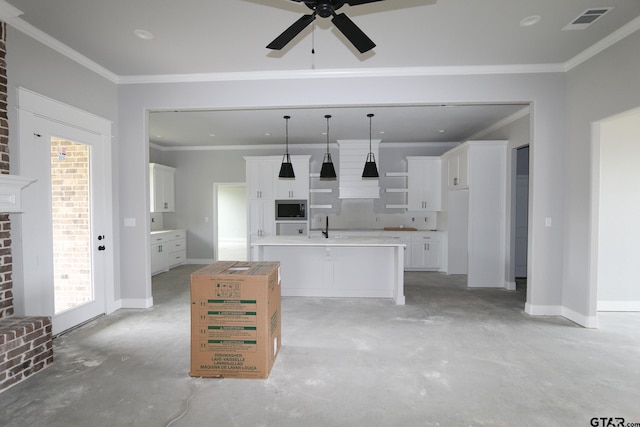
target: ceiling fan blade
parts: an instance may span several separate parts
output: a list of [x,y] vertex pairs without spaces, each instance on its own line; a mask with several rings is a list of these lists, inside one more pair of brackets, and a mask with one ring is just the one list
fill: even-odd
[[315,12],[314,14],[304,15],[288,28],[268,45],[267,44],[267,48],[277,50],[281,49],[286,45],[315,19]]
[[376,2],[380,1],[384,1],[382,0],[352,0],[348,1],[345,1],[345,3],[351,6],[354,6],[363,4]]
[[377,45],[358,27],[356,25],[349,17],[343,13],[335,15],[332,20],[334,24],[356,48],[362,53],[364,53],[372,49]]

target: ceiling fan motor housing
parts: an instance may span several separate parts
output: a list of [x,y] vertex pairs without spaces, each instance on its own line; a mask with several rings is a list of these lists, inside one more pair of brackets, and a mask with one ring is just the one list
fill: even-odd
[[316,1],[305,1],[305,3],[308,7],[316,12],[320,17],[325,18],[332,16],[336,10],[340,8],[344,5],[345,1],[341,0],[333,1],[335,0],[318,0]]

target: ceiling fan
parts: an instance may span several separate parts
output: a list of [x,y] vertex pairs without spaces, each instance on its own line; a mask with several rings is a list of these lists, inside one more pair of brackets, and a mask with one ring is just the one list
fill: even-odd
[[280,50],[286,45],[305,28],[314,21],[317,15],[323,18],[332,17],[332,22],[362,54],[374,48],[376,45],[348,16],[343,13],[338,14],[335,12],[345,4],[353,6],[380,1],[384,0],[290,0],[297,2],[302,2],[314,13],[304,15],[288,28],[268,45],[267,48],[276,50]]

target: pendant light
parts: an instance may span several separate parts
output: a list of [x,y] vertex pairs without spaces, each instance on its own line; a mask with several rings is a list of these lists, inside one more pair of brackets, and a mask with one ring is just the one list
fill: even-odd
[[373,153],[371,148],[372,132],[371,130],[372,126],[372,117],[375,115],[371,113],[366,115],[369,117],[370,123],[369,153],[368,153],[362,175],[362,178],[371,178],[375,179],[379,178],[377,167],[375,161],[375,157]]
[[323,163],[321,168],[320,177],[321,180],[334,180],[337,178],[335,170],[329,150],[329,120],[331,117],[331,115],[327,115],[323,116],[327,119],[327,130],[326,134],[327,142],[327,152],[325,153]]
[[286,122],[286,150],[283,156],[282,162],[279,174],[279,178],[288,179],[295,179],[295,175],[288,150],[288,121],[291,117],[287,115],[284,118]]

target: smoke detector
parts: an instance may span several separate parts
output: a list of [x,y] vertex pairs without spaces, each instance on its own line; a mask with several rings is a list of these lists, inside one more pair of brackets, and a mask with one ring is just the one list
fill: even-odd
[[602,8],[597,8],[587,9],[563,28],[561,30],[582,30],[588,28],[592,24],[599,19],[608,12],[614,8],[612,7],[606,7]]

